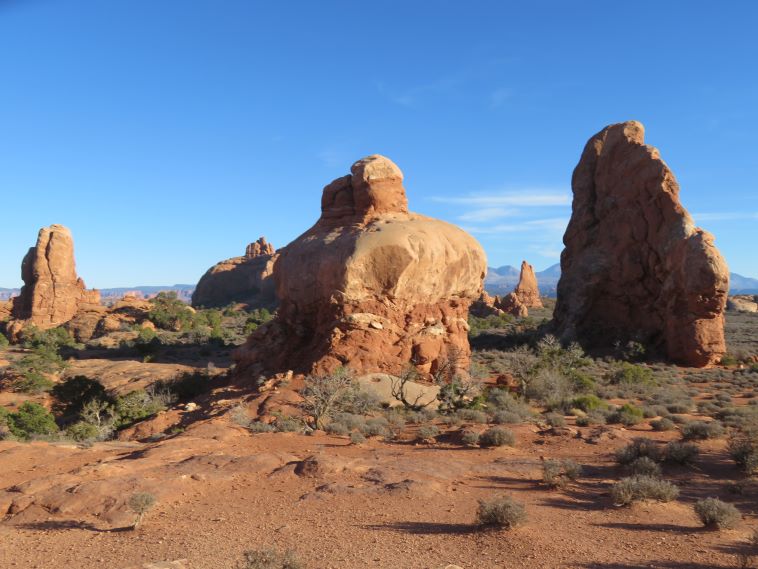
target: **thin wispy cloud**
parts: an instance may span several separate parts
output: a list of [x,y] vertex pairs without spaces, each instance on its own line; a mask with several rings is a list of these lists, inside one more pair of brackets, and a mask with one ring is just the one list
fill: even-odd
[[431,198],[434,202],[465,205],[481,207],[517,206],[522,207],[536,207],[567,206],[571,205],[571,197],[568,192],[555,190],[526,189],[515,191],[509,191],[487,194],[473,194],[466,196],[435,196]]
[[697,221],[725,221],[748,220],[758,219],[758,212],[703,212],[699,213],[694,213],[690,215]]
[[532,232],[536,231],[544,233],[548,232],[557,233],[562,233],[565,229],[569,220],[566,216],[558,218],[553,218],[537,219],[514,223],[506,224],[499,224],[488,226],[468,226],[463,228],[471,233],[477,234],[488,235],[519,232]]
[[376,81],[375,84],[380,93],[392,102],[400,106],[411,107],[431,95],[440,94],[449,92],[462,84],[466,80],[464,75],[446,77],[427,83],[405,88],[395,89],[390,87],[382,81]]
[[521,214],[521,210],[515,209],[510,209],[499,207],[491,207],[487,208],[481,208],[470,211],[458,216],[458,220],[466,222],[486,222],[504,218],[516,216]]

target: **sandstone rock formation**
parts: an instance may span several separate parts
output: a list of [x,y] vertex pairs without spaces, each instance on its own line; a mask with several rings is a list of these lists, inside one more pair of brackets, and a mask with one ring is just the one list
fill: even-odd
[[8,327],[11,336],[16,336],[25,326],[32,325],[43,330],[59,326],[68,322],[80,311],[88,307],[98,307],[100,300],[99,292],[95,290],[87,290],[83,281],[77,276],[75,268],[73,239],[69,230],[62,225],[52,225],[39,231],[36,245],[29,250],[22,262],[22,278],[25,283],[19,296],[13,299],[12,315]]
[[727,308],[729,311],[746,312],[754,313],[758,311],[758,295],[737,295],[728,298]]
[[636,340],[683,365],[704,366],[717,362],[726,350],[724,336],[724,313],[729,285],[729,273],[725,262],[714,245],[712,236],[696,226],[679,201],[679,187],[673,174],[661,158],[657,149],[644,144],[644,128],[640,123],[632,121],[607,127],[590,139],[573,174],[572,185],[574,195],[572,217],[564,237],[565,248],[561,258],[562,275],[558,287],[558,298],[554,316],[557,331],[565,337],[579,339],[588,348],[607,348],[616,341]]
[[343,365],[359,373],[385,372],[398,375],[411,361],[424,373],[434,370],[453,352],[460,358],[459,365],[467,365],[470,352],[467,338],[469,305],[481,294],[486,265],[483,249],[472,237],[454,225],[409,212],[401,170],[387,158],[375,154],[353,164],[350,175],[336,179],[323,189],[321,217],[316,224],[281,251],[273,271],[280,303],[277,318],[254,333],[236,355],[239,374],[248,375],[292,369],[299,372],[330,372]]
[[519,317],[528,317],[528,308],[540,308],[543,306],[541,300],[537,280],[533,267],[525,261],[522,262],[519,280],[513,292],[506,295],[501,299],[497,299],[495,303],[495,307],[506,313]]
[[500,296],[490,296],[487,292],[483,290],[480,296],[471,305],[469,311],[472,315],[482,318],[485,318],[492,315],[505,315],[504,311],[497,307],[501,301]]
[[196,307],[221,307],[236,302],[245,303],[250,308],[274,308],[277,304],[274,283],[272,276],[276,255],[274,248],[264,237],[247,246],[245,256],[232,258],[216,264],[205,273],[198,283],[192,297],[192,305]]

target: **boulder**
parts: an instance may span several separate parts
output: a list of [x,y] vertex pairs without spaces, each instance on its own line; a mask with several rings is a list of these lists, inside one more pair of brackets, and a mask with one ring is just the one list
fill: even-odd
[[516,292],[512,292],[500,298],[497,298],[495,306],[498,310],[516,317],[525,318],[528,316],[528,308],[517,294]]
[[196,307],[221,307],[234,303],[244,303],[250,308],[264,308],[271,309],[276,306],[275,284],[272,277],[276,254],[274,247],[264,237],[247,246],[245,256],[228,259],[213,266],[201,278],[192,296],[192,305]]
[[588,349],[607,349],[618,341],[634,340],[680,364],[699,367],[718,362],[726,350],[724,335],[724,313],[729,285],[729,274],[727,265],[715,246],[713,236],[697,227],[679,200],[679,185],[656,149],[644,143],[644,128],[640,123],[631,121],[609,126],[590,139],[573,174],[572,182],[573,196],[572,216],[565,234],[554,322],[558,333],[567,339],[577,339]]
[[466,366],[470,355],[467,318],[470,303],[481,295],[486,263],[484,252],[475,239],[456,226],[408,211],[402,172],[390,159],[374,154],[353,164],[351,174],[337,179],[323,189],[321,217],[315,225],[281,251],[273,272],[280,305],[275,320],[259,328],[235,354],[238,374],[253,376],[292,369],[302,373],[327,373],[345,365],[359,374],[380,372],[397,375],[413,362],[422,373],[429,373],[453,357],[459,365]]
[[8,326],[11,336],[17,336],[24,327],[31,325],[43,330],[53,328],[71,321],[78,312],[86,307],[97,307],[100,303],[99,291],[87,290],[83,281],[76,275],[73,240],[69,229],[60,225],[52,225],[39,231],[36,245],[29,250],[22,262],[22,277],[24,285],[19,296],[13,299],[12,318]]
[[729,297],[727,305],[727,310],[732,311],[753,313],[758,312],[758,298],[753,295],[736,295],[738,296]]
[[501,300],[499,296],[490,296],[486,291],[482,291],[481,295],[470,305],[470,313],[476,317],[485,318],[492,315],[503,315],[504,311],[497,307],[500,304]]

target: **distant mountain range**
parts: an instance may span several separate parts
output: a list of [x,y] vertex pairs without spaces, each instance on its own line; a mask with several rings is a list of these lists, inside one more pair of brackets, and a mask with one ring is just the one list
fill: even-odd
[[[520,272],[518,268],[508,265],[495,268],[489,267],[485,280],[485,290],[492,295],[502,295],[512,291],[518,282]],[[541,294],[545,296],[556,297],[557,286],[561,273],[560,264],[555,264],[540,272],[535,273]],[[735,273],[730,273],[730,294],[758,294],[758,279],[749,278]]]
[[[99,289],[102,300],[109,300],[120,298],[127,294],[135,294],[142,297],[148,298],[154,296],[160,292],[171,291],[177,292],[177,297],[189,303],[195,288],[195,284],[174,284],[176,285],[158,286],[140,286],[111,288]],[[4,288],[0,287],[0,300],[6,300],[20,293],[20,289],[12,288]]]
[[[189,302],[195,288],[195,284],[176,284],[164,286],[140,286],[100,289],[101,296],[105,300],[119,298],[129,293],[148,298],[153,296],[162,291],[175,291],[180,299]],[[520,272],[518,268],[508,265],[497,267],[489,267],[485,280],[485,288],[490,295],[502,295],[512,291],[518,282]],[[555,264],[536,274],[541,294],[550,297],[555,297],[558,282],[561,273],[559,264]],[[730,294],[758,294],[758,279],[746,277],[735,273],[730,273],[731,281]],[[19,294],[20,288],[0,288],[0,300],[6,300]]]

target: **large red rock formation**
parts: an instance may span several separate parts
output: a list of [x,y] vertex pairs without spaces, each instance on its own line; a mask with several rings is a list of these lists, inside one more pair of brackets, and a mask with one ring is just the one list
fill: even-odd
[[533,266],[522,260],[519,281],[513,292],[506,295],[502,299],[498,299],[495,303],[495,307],[509,314],[519,317],[524,317],[528,316],[528,308],[543,308],[541,300],[537,281]]
[[349,175],[336,179],[323,189],[321,217],[313,227],[281,251],[274,272],[280,304],[277,319],[256,331],[236,354],[239,374],[254,374],[291,369],[300,372],[328,372],[344,365],[359,373],[378,372],[399,373],[412,361],[422,373],[435,369],[453,351],[462,366],[468,363],[467,315],[470,303],[480,295],[487,262],[481,246],[469,235],[454,225],[409,212],[401,170],[388,159],[374,154],[355,163]]
[[587,347],[608,347],[616,341],[637,340],[683,365],[704,366],[717,362],[725,352],[724,313],[729,285],[728,267],[715,246],[711,235],[696,226],[679,201],[679,187],[673,174],[661,158],[657,149],[644,144],[644,128],[640,123],[632,121],[609,126],[590,139],[573,174],[572,185],[574,195],[572,217],[564,237],[565,248],[561,258],[561,275],[554,322],[562,336],[580,339]]
[[250,308],[273,308],[276,304],[275,286],[272,275],[276,254],[274,247],[263,236],[259,240],[247,246],[245,256],[228,259],[213,266],[201,278],[192,296],[192,305],[198,307],[221,307],[236,302],[245,303]]
[[53,225],[39,231],[36,245],[29,250],[22,262],[22,278],[25,283],[19,296],[13,299],[12,318],[8,327],[12,337],[16,335],[26,326],[31,325],[43,330],[59,326],[68,322],[84,307],[99,305],[100,299],[99,291],[87,290],[83,281],[76,275],[72,234],[65,226]]

